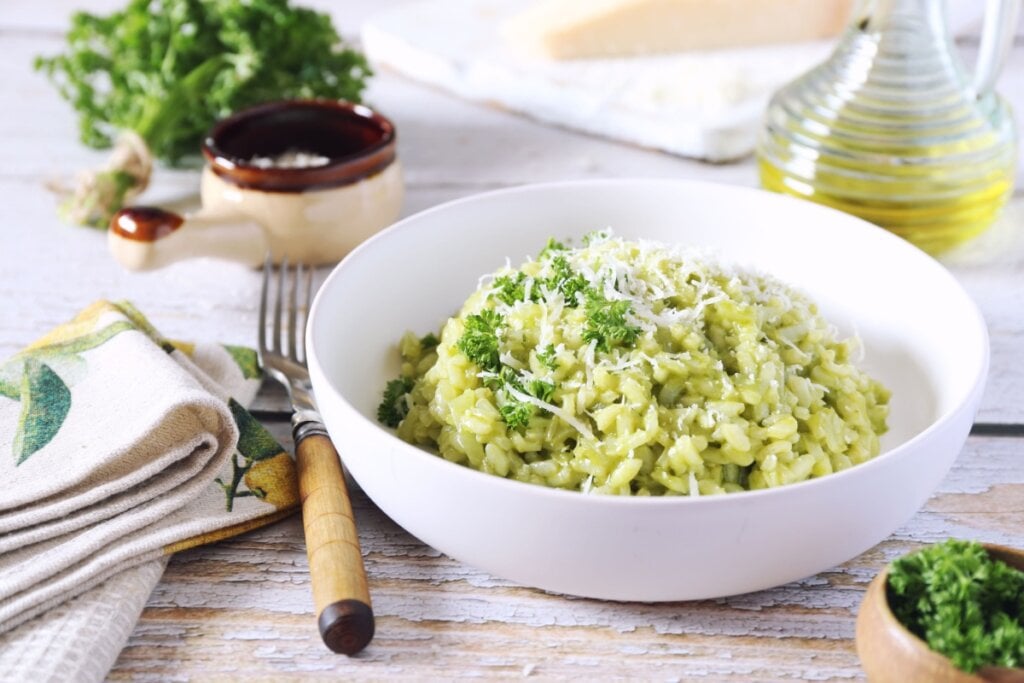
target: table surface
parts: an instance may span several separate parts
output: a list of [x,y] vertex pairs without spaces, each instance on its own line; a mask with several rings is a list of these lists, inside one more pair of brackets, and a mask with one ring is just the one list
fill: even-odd
[[[357,491],[354,503],[377,619],[377,638],[354,659],[330,654],[322,645],[315,628],[301,525],[296,517],[237,538],[175,555],[110,676],[114,679],[254,678],[355,676],[379,679],[456,677],[792,679],[854,679],[862,676],[853,644],[855,614],[867,583],[887,561],[921,544],[953,536],[1024,546],[1024,235],[1024,193],[1018,191],[1001,219],[984,237],[942,260],[979,304],[991,333],[992,361],[988,387],[974,429],[957,463],[922,511],[883,542],[853,560],[805,580],[761,592],[717,600],[666,604],[615,603],[553,595],[516,585],[450,559],[411,537]],[[0,298],[3,302],[0,357],[8,355],[97,298],[130,298],[169,336],[254,344],[259,274],[244,267],[199,260],[143,274],[124,272],[111,260],[101,233],[59,224],[46,182],[103,161],[104,155],[78,145],[72,112],[30,67],[32,55],[59,51],[69,13],[82,6],[106,12],[122,0],[58,1],[5,0],[0,15],[0,140]],[[754,164],[706,165],[569,132],[447,96],[383,72],[374,79],[367,100],[396,121],[407,182],[406,214],[474,192],[538,181],[629,176],[692,178],[756,186]],[[197,172],[160,169],[146,199],[150,204],[195,196]],[[1024,122],[1024,39],[1019,35],[999,86]],[[362,19],[385,2],[362,0],[335,7],[321,0],[344,33],[354,36]],[[260,414],[286,442],[287,427],[279,393],[260,398]]]

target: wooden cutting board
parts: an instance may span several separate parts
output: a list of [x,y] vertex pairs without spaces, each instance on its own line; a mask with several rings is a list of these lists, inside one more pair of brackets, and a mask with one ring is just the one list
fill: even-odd
[[771,92],[828,56],[832,43],[811,43],[649,57],[556,62],[523,56],[508,48],[500,34],[503,20],[524,7],[523,0],[426,0],[391,8],[371,18],[362,28],[363,45],[372,62],[468,99],[496,105],[546,122],[680,155],[713,161],[729,161],[752,152],[763,111]]

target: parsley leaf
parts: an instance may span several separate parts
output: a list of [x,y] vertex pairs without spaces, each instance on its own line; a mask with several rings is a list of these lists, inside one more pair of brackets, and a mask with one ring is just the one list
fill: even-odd
[[631,304],[625,300],[608,301],[597,289],[589,288],[586,292],[586,311],[588,316],[582,339],[588,342],[595,341],[597,350],[609,352],[613,346],[633,347],[641,329],[628,324],[625,317],[631,310]]
[[509,429],[516,430],[522,429],[526,427],[534,413],[534,407],[528,403],[517,401],[511,401],[504,404],[499,407],[499,413]]
[[545,348],[536,354],[539,361],[546,367],[551,370],[557,370],[558,364],[556,357],[556,350],[553,344],[548,344]]
[[547,281],[548,289],[560,291],[565,300],[567,306],[574,308],[579,305],[578,293],[583,292],[587,289],[588,283],[582,275],[573,271],[567,259],[560,254],[552,260],[552,268],[555,272]]
[[466,320],[464,333],[457,343],[457,348],[468,358],[485,371],[498,372],[501,367],[497,329],[503,322],[502,316],[493,310],[485,309],[478,314],[469,315]]
[[400,377],[387,383],[382,400],[377,410],[377,420],[388,427],[396,428],[407,415],[409,408],[406,397],[414,385],[414,381],[408,377]]
[[[528,276],[521,271],[517,271],[514,276],[510,275],[501,276],[495,279],[493,284],[494,292],[490,295],[511,306],[517,302],[526,300],[526,283]],[[531,290],[529,300],[534,301],[539,301],[541,294],[538,287],[534,286]]]
[[530,290],[528,298],[526,285],[530,277],[521,271],[497,277],[493,280],[490,297],[495,298],[510,306],[518,302],[529,300],[535,302],[544,300],[542,287],[551,292],[561,292],[567,306],[574,308],[578,306],[580,302],[578,295],[588,287],[588,282],[582,275],[573,270],[567,258],[559,252],[568,251],[565,245],[550,238],[547,244],[540,254],[541,259],[550,258],[550,266],[552,273],[549,277],[536,280]]
[[489,388],[496,393],[509,386],[519,391],[524,391],[518,374],[514,369],[506,365],[502,365],[497,373],[487,377],[484,380],[484,384]]
[[[501,385],[513,387],[515,390],[526,393],[545,402],[550,402],[555,389],[554,384],[538,379],[531,379],[524,388],[517,372],[507,366],[502,368],[497,384],[499,391],[505,387]],[[510,398],[499,407],[499,412],[509,428],[514,430],[524,428],[536,412],[536,407],[531,403]],[[547,415],[547,410],[542,413]]]
[[419,340],[420,347],[422,351],[426,351],[439,345],[440,339],[433,333],[428,333]]
[[555,384],[538,379],[532,379],[527,385],[527,393],[545,402],[550,402],[555,388]]
[[538,260],[542,260],[550,256],[555,252],[567,250],[567,246],[563,243],[554,239],[554,238],[550,236],[545,246],[538,255]]

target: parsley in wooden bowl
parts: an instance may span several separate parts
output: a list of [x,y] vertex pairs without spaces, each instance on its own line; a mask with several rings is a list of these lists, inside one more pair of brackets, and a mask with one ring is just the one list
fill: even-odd
[[919,681],[953,682],[968,681],[1024,681],[1024,602],[1024,552],[1000,546],[951,539],[897,559],[871,582],[857,618],[856,649],[870,681]]

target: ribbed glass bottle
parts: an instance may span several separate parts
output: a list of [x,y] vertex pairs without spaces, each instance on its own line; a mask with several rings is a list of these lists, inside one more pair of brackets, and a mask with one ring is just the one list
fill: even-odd
[[757,153],[762,186],[837,208],[890,229],[928,251],[936,254],[981,232],[993,222],[1011,192],[1016,161],[1016,142],[1009,107],[993,92],[978,94],[963,68],[945,25],[945,4],[940,0],[870,0],[863,2],[831,58],[778,92],[770,102]]

